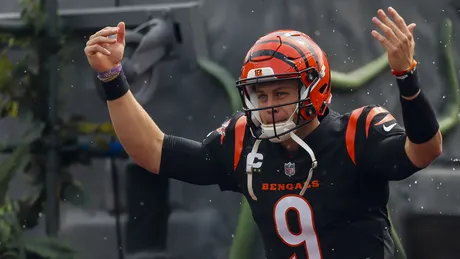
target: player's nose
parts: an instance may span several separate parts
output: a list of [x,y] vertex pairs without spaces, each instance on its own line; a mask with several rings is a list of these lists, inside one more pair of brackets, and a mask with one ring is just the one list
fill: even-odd
[[[267,108],[267,112],[269,115],[276,114],[278,112],[278,108]],[[272,106],[271,104],[269,107]]]
[[267,97],[267,101],[266,103],[267,107],[275,106],[277,104],[275,99],[273,95],[268,95]]

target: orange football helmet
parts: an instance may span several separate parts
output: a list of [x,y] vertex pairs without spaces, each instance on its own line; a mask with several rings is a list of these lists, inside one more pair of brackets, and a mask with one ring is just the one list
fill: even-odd
[[[279,30],[270,33],[258,39],[246,55],[237,86],[243,103],[243,107],[248,119],[252,134],[256,139],[269,139],[273,142],[280,142],[291,137],[288,133],[294,131],[308,123],[316,117],[324,114],[331,99],[331,83],[330,68],[325,53],[311,38],[302,32],[290,30]],[[269,107],[259,108],[253,85],[259,83],[280,80],[294,80],[299,81],[299,101]],[[272,109],[272,115],[277,107],[296,104],[296,109],[287,121],[280,123],[263,124],[260,118],[259,111],[266,109]],[[294,123],[294,116],[296,112],[298,116]]]

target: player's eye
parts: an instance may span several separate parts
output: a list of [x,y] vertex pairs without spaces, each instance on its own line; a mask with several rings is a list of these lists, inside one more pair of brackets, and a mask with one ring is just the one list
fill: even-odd
[[280,98],[284,97],[288,95],[288,93],[284,92],[277,92],[276,95],[276,97]]
[[258,100],[261,101],[265,101],[267,99],[267,95],[265,94],[258,94],[257,97]]

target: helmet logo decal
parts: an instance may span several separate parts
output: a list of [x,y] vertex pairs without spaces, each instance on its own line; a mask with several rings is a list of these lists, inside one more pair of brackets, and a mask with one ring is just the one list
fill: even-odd
[[273,75],[275,74],[273,68],[269,67],[262,67],[258,68],[255,68],[248,71],[247,78],[251,78],[265,76]]

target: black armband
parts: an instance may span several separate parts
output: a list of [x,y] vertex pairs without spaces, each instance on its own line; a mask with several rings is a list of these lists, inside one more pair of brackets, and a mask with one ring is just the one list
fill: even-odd
[[408,97],[414,96],[416,94],[420,91],[420,87],[417,69],[415,67],[414,69],[407,73],[403,75],[399,76],[397,76],[397,85],[401,96]]
[[[180,137],[165,134],[164,137],[162,149],[162,162],[177,164],[178,159],[182,156],[192,156],[196,158],[198,157],[202,157],[203,152],[201,143],[196,141]],[[175,166],[180,166],[179,164]]]
[[215,170],[212,166],[212,161],[206,158],[203,151],[202,144],[199,142],[184,138],[165,134],[163,142],[160,169],[159,174],[167,177],[194,184],[202,185],[213,184],[217,183],[214,177],[217,174],[214,174]]
[[207,185],[218,184],[222,191],[229,191],[242,192],[239,186],[235,181],[234,175],[225,170],[225,165],[222,159],[215,159],[213,155],[217,155],[216,153],[210,154],[207,147],[199,142],[184,138],[165,134],[163,142],[159,174],[169,178],[197,185]]
[[123,96],[128,92],[130,88],[125,75],[124,74],[122,70],[119,75],[112,80],[107,82],[103,82],[101,81],[100,80],[106,100],[110,101],[113,100],[117,99]]
[[424,143],[428,141],[435,136],[439,129],[439,124],[436,117],[434,110],[427,99],[422,90],[419,95],[415,99],[411,100],[407,100],[401,97],[400,98],[402,109],[403,119],[406,131],[407,136],[412,143],[419,144]]

